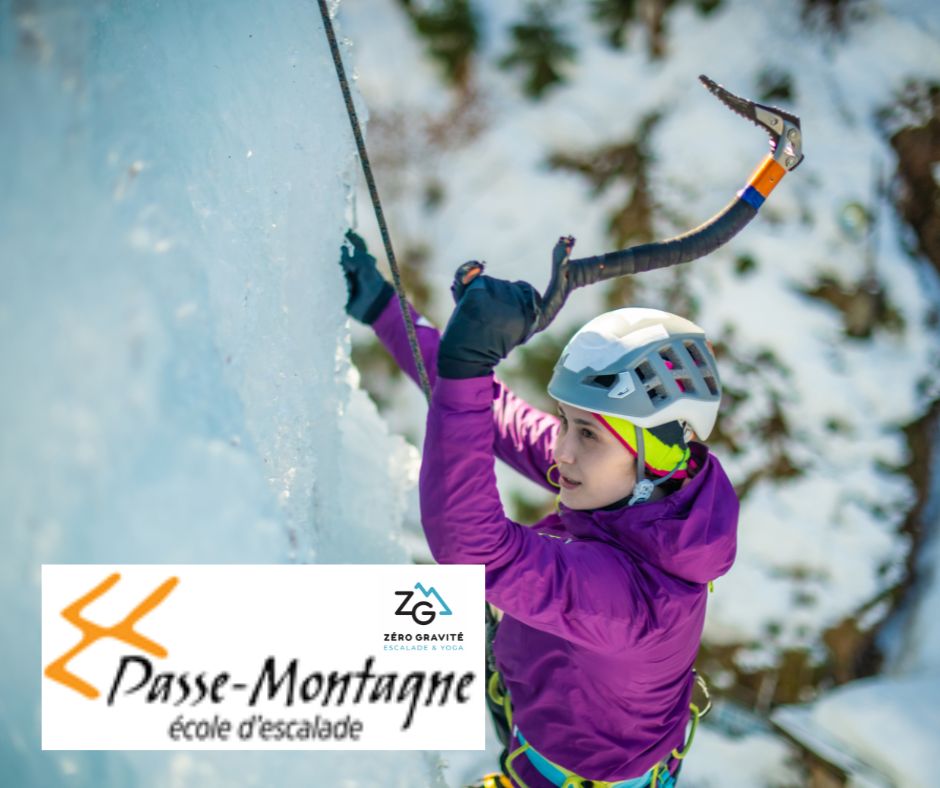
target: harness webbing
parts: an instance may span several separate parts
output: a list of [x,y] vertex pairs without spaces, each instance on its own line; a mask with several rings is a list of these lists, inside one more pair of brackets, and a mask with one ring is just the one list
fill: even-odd
[[398,298],[421,386],[427,401],[430,402],[431,390],[429,379],[419,348],[414,324],[409,310],[398,267],[364,141],[341,58],[329,12],[325,0],[319,0],[319,6],[334,63],[356,144],[359,156],[385,249],[393,280],[393,284]]
[[[494,670],[490,675],[487,684],[487,695],[494,704],[503,708],[509,729],[518,739],[520,745],[507,756],[505,766],[515,785],[526,788],[526,784],[513,767],[515,760],[526,754],[541,773],[541,769],[536,763],[536,759],[561,775],[560,788],[613,788],[630,784],[643,779],[642,777],[624,781],[612,782],[593,780],[582,777],[536,752],[513,723],[512,704],[508,691],[502,682],[500,673]],[[688,754],[693,743],[699,722],[711,709],[711,700],[707,685],[700,674],[693,670],[694,679],[704,695],[706,703],[703,710],[694,702],[689,703],[691,727],[682,748],[674,748],[669,756],[655,765],[648,773],[649,781],[643,784],[648,788],[667,788],[675,785],[675,777],[668,768],[669,757],[681,762]]]

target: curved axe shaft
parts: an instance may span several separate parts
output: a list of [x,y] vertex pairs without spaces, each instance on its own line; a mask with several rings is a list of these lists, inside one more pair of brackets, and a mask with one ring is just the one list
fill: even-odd
[[713,252],[731,239],[753,219],[762,204],[786,173],[796,168],[803,159],[800,119],[788,112],[739,97],[702,74],[699,78],[707,89],[733,111],[766,130],[770,136],[771,151],[757,167],[746,184],[728,205],[705,223],[685,234],[659,242],[644,244],[597,256],[571,260],[570,254],[574,244],[574,237],[562,237],[553,250],[552,273],[549,284],[542,296],[541,312],[534,331],[542,331],[551,323],[573,290],[600,281],[689,262]]

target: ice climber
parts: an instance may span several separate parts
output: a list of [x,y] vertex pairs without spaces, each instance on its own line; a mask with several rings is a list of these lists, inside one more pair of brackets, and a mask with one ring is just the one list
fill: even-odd
[[[530,335],[540,297],[530,285],[479,275],[466,285],[455,282],[456,305],[443,334],[414,313],[419,343],[432,385],[420,480],[421,519],[432,554],[439,563],[484,563],[487,602],[504,612],[492,648],[488,699],[503,745],[501,773],[485,777],[482,786],[665,788],[674,785],[686,749],[695,662],[703,628],[709,582],[727,572],[735,557],[738,500],[719,462],[701,442],[714,428],[721,390],[715,360],[701,329],[689,320],[653,309],[623,308],[596,317],[575,334],[558,359],[548,390],[558,404],[558,415],[545,414],[517,397],[492,374],[499,361]],[[415,380],[417,374],[398,303],[361,238],[350,232],[340,258],[349,283],[348,314],[370,326],[404,371]],[[496,487],[495,457],[558,495],[557,511],[531,527],[507,519]]]

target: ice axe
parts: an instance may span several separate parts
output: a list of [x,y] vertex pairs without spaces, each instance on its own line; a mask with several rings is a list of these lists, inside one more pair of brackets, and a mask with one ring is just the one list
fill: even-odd
[[[746,184],[726,207],[700,226],[682,235],[658,242],[643,244],[597,256],[571,260],[570,256],[575,240],[571,235],[560,238],[553,251],[551,279],[541,298],[540,311],[532,332],[542,331],[551,323],[574,289],[601,281],[689,262],[713,252],[731,239],[752,220],[767,197],[787,173],[795,169],[803,159],[800,119],[795,115],[775,107],[754,102],[732,93],[702,74],[699,79],[711,93],[730,109],[768,132],[771,151],[757,167]],[[484,270],[482,263],[471,261],[458,268],[455,280],[465,286]]]

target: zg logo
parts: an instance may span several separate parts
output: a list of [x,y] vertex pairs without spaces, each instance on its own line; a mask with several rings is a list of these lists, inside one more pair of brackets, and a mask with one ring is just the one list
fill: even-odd
[[[395,591],[395,595],[404,597],[394,614],[411,616],[418,625],[427,625],[434,621],[436,615],[452,615],[452,612],[443,599],[433,586],[426,590],[421,583],[416,583],[415,590],[405,591]],[[433,595],[441,607],[441,611],[436,611],[432,603],[427,599]],[[409,604],[418,590],[424,598],[417,601],[408,608]]]
[[61,611],[62,617],[81,632],[82,636],[78,644],[45,667],[44,676],[58,682],[90,699],[96,699],[100,694],[96,688],[67,669],[68,663],[79,654],[101,639],[112,638],[137,648],[155,657],[165,658],[168,653],[164,647],[136,631],[135,627],[140,620],[161,604],[179,582],[179,577],[171,577],[160,585],[119,622],[112,626],[106,627],[84,618],[82,614],[87,606],[107,593],[120,579],[120,573],[114,573]]

